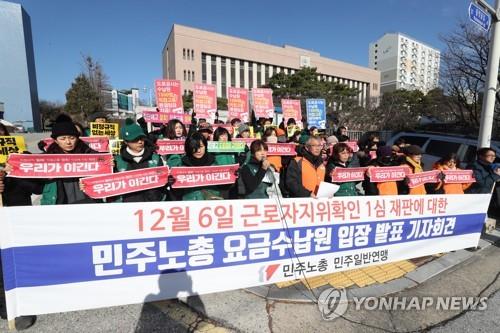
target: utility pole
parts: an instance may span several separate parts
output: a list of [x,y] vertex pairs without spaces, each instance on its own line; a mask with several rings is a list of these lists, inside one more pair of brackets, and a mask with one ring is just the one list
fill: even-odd
[[495,107],[497,88],[498,73],[500,58],[500,41],[498,40],[500,37],[500,25],[499,21],[500,13],[500,0],[495,0],[495,8],[493,8],[484,0],[478,0],[475,2],[488,11],[492,18],[492,25],[490,39],[490,45],[488,57],[487,77],[486,78],[482,109],[480,122],[480,126],[478,142],[478,148],[486,147],[490,147]]

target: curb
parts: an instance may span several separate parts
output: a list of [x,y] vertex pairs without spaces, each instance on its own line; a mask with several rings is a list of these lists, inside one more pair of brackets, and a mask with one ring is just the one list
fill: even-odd
[[[364,287],[351,287],[346,289],[348,300],[352,300],[355,297],[379,297],[400,292],[407,289],[413,288],[437,275],[449,270],[458,265],[472,259],[474,256],[500,240],[500,231],[496,229],[489,233],[482,235],[478,246],[481,248],[475,251],[470,251],[463,249],[448,253],[428,263],[427,263],[408,273],[403,277],[392,280],[385,283],[379,283]],[[278,288],[275,284],[253,287],[244,289],[245,291],[268,300],[299,303],[315,303],[322,291],[333,287],[329,285],[326,285],[308,290],[302,283],[283,288]]]

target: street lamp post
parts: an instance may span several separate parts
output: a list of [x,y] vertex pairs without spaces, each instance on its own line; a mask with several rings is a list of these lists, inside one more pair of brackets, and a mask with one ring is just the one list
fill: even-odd
[[496,39],[500,38],[500,25],[499,21],[500,7],[500,0],[495,0],[495,8],[493,8],[483,0],[477,0],[476,2],[481,6],[487,10],[492,17],[492,26],[490,38],[490,45],[488,59],[487,75],[485,85],[485,92],[483,97],[483,101],[478,142],[478,148],[486,147],[490,147],[491,136],[492,134],[494,114],[496,98],[497,88],[498,73],[500,58],[500,42]]

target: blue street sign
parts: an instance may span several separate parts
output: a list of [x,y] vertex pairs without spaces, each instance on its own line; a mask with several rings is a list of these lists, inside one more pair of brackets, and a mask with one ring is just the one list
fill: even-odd
[[475,23],[482,29],[486,31],[488,31],[491,25],[491,16],[487,13],[479,6],[471,1],[468,12],[470,20]]

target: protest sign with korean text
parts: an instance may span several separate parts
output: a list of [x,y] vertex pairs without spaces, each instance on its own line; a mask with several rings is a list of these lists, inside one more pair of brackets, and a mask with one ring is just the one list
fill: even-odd
[[8,320],[21,316],[114,306],[225,291],[300,279],[373,266],[477,246],[491,196],[487,194],[462,195],[337,197],[331,198],[283,198],[280,203],[272,199],[181,201],[45,206],[0,208],[0,240]]
[[296,150],[296,145],[293,143],[267,143],[268,149],[267,155],[270,156],[293,156],[297,155]]
[[409,166],[395,166],[393,167],[370,167],[368,170],[368,174],[370,178],[370,182],[375,182],[375,183],[379,182],[398,181],[402,180],[410,173]]
[[300,122],[302,118],[301,109],[301,101],[296,99],[281,99],[282,113],[285,123],[287,123],[288,119],[293,118],[298,123]]
[[157,147],[156,153],[163,155],[180,154],[184,154],[185,150],[185,141],[183,140],[174,140],[162,139],[158,139],[156,142]]
[[122,139],[110,139],[109,142],[109,152],[114,155],[119,155],[122,147],[123,141]]
[[228,120],[231,120],[237,118],[241,120],[241,121],[245,123],[249,121],[248,95],[248,90],[243,88],[228,87],[227,89],[228,103],[227,101],[228,115]]
[[99,199],[140,191],[151,189],[163,186],[167,183],[169,170],[167,166],[162,166],[160,167],[155,167],[122,172],[106,175],[84,178],[80,180],[84,186],[84,191],[90,198]]
[[159,80],[155,80],[155,85],[156,101],[158,109],[162,112],[169,112],[177,114],[183,114],[183,108],[181,92],[181,84],[179,80],[174,80],[163,79]]
[[8,176],[20,178],[73,178],[90,176],[108,174],[113,172],[113,159],[111,154],[103,154],[13,154],[8,157],[8,162],[13,168]]
[[424,172],[419,173],[409,174],[406,176],[408,179],[408,187],[410,188],[414,188],[427,183],[435,183],[439,182],[439,178],[438,177],[441,172],[438,170],[434,170],[430,171]]
[[236,173],[239,168],[238,163],[233,165],[215,166],[191,167],[173,167],[170,173],[175,179],[172,188],[183,188],[200,187],[214,185],[233,184],[236,180]]
[[319,129],[326,129],[326,103],[324,99],[306,99],[307,122],[309,127],[315,127]]
[[89,125],[90,132],[90,136],[105,136],[111,139],[112,138],[118,138],[119,136],[119,124],[117,123],[102,123],[90,122]]
[[251,92],[252,92],[252,105],[254,113],[256,118],[274,118],[274,106],[272,96],[272,90],[267,88],[253,88]]
[[472,183],[476,182],[476,181],[473,175],[473,170],[443,170],[443,172],[445,176],[444,183],[448,184],[455,183]]
[[217,104],[216,85],[195,83],[194,85],[193,98],[193,109],[196,114],[196,118],[199,119],[203,118],[212,123],[213,123],[216,117],[215,113],[217,112]]
[[180,120],[183,124],[190,124],[191,122],[191,116],[187,114],[181,113],[164,112],[148,111],[143,111],[142,114],[145,122],[150,123],[168,123],[171,119],[176,119]]
[[251,143],[257,139],[254,138],[233,138],[232,141],[237,142],[246,142],[244,143],[248,146],[246,147],[250,147]]
[[21,153],[26,151],[26,145],[23,136],[0,136],[0,164],[4,164],[6,162],[9,155],[15,153]]
[[345,168],[337,167],[332,170],[331,174],[332,182],[337,183],[357,181],[363,181],[365,178],[365,173],[368,168],[364,167],[352,168]]
[[208,146],[207,148],[208,152],[213,153],[240,153],[245,151],[246,145],[244,142],[230,141],[208,141]]

